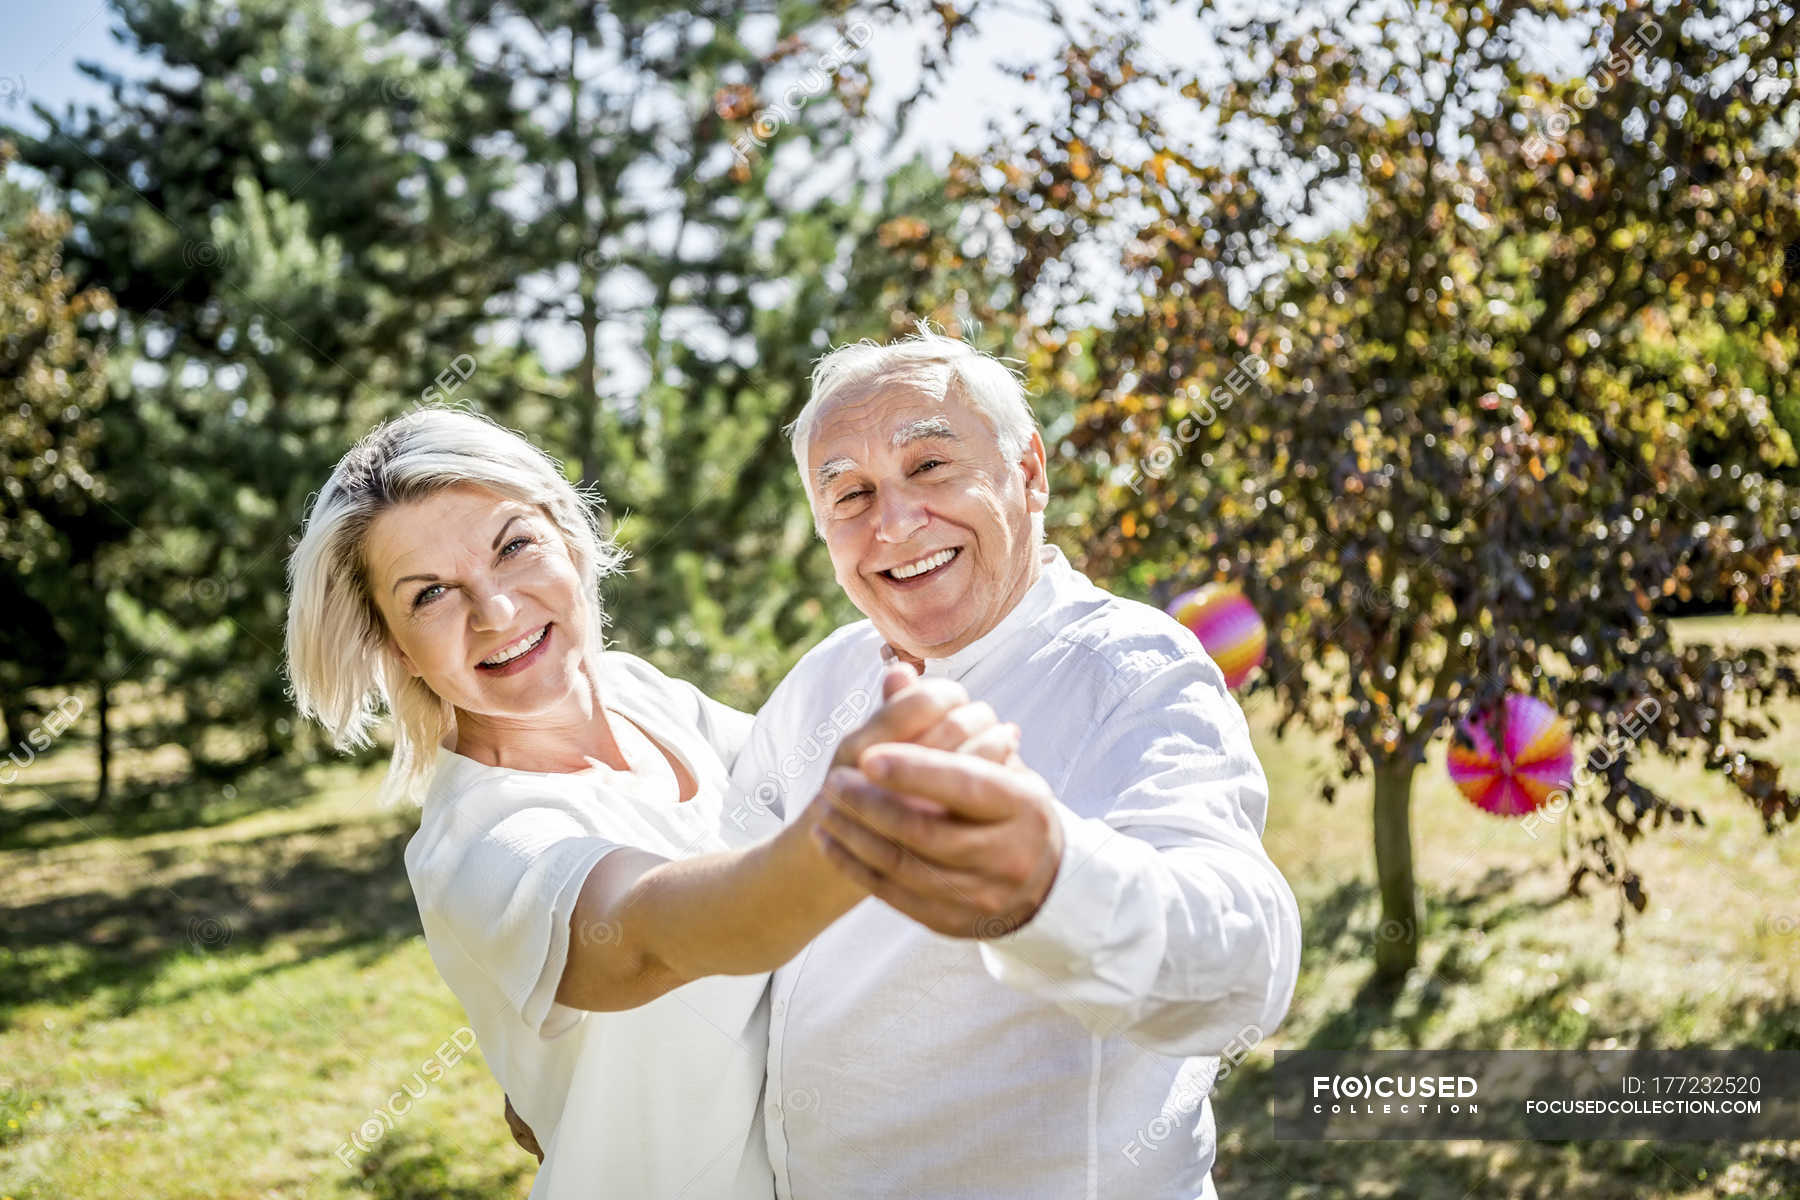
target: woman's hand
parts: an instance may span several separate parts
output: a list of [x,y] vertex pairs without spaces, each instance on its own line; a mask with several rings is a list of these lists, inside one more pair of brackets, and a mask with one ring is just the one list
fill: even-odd
[[533,1155],[540,1164],[544,1161],[544,1155],[531,1129],[518,1114],[512,1105],[508,1096],[505,1101],[505,1118],[510,1131],[516,1143],[522,1148]]
[[566,1006],[593,1011],[616,1011],[644,1004],[687,982],[710,975],[756,975],[786,962],[830,923],[866,898],[869,891],[836,867],[815,835],[821,814],[831,809],[835,786],[869,787],[868,779],[853,765],[871,746],[901,742],[936,748],[963,749],[1002,764],[1015,757],[1017,729],[999,725],[989,705],[971,702],[960,684],[941,678],[920,679],[906,667],[894,667],[883,678],[883,705],[843,741],[818,796],[775,836],[751,847],[670,861],[636,848],[618,848],[604,856],[586,878],[572,913],[569,952],[555,998]]

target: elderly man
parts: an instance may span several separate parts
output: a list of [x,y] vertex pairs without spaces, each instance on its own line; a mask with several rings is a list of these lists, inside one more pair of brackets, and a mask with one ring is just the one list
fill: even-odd
[[[778,1194],[798,1200],[894,1197],[1123,1197],[1180,1200],[1211,1196],[1215,1133],[1208,1096],[1221,1062],[1271,1032],[1286,1013],[1297,977],[1301,929],[1294,895],[1261,846],[1268,791],[1241,712],[1193,636],[1161,612],[1100,590],[1043,541],[1046,451],[1017,379],[1002,364],[953,339],[925,334],[892,344],[845,346],[818,364],[811,397],[791,430],[794,454],[839,583],[868,619],[837,631],[800,661],[762,710],[733,771],[734,792],[793,817],[821,793],[834,806],[818,836],[838,867],[872,894],[773,976],[765,1117]],[[884,666],[896,659],[957,682],[1023,731],[1019,753],[1007,766],[919,746],[888,744],[864,751],[856,767],[833,766],[821,742],[839,728],[846,696],[879,696]]]

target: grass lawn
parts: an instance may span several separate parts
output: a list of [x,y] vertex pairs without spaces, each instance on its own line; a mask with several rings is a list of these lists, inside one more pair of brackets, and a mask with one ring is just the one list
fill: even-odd
[[[15,1200],[340,1197],[524,1197],[534,1164],[506,1136],[495,1087],[476,1051],[433,1078],[422,1068],[464,1025],[420,942],[400,856],[411,818],[374,807],[375,772],[335,766],[249,778],[204,800],[149,812],[123,833],[103,837],[72,799],[84,769],[75,743],[0,795],[0,1196]],[[1441,750],[1420,773],[1415,801],[1418,866],[1429,913],[1421,967],[1397,993],[1371,985],[1368,966],[1376,921],[1367,780],[1342,787],[1333,806],[1318,799],[1329,747],[1299,731],[1275,742],[1267,710],[1249,710],[1273,787],[1267,843],[1301,898],[1308,947],[1290,1019],[1215,1096],[1221,1150],[1214,1177],[1227,1200],[1321,1198],[1800,1197],[1800,1143],[1275,1143],[1263,1077],[1272,1047],[1583,1047],[1747,1044],[1800,1051],[1800,839],[1765,836],[1747,804],[1688,764],[1645,762],[1639,775],[1701,806],[1707,828],[1668,827],[1628,852],[1649,887],[1649,905],[1617,944],[1614,897],[1567,898],[1555,825],[1533,836],[1464,804],[1443,775]],[[1700,622],[1692,636],[1794,640],[1795,626]],[[1790,735],[1772,753],[1800,780],[1800,740]]]

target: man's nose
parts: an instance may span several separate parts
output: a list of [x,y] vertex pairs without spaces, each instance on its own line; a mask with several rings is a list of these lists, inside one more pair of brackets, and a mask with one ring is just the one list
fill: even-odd
[[905,542],[925,526],[929,519],[925,506],[910,489],[903,485],[880,488],[877,493],[878,519],[876,533],[879,540],[897,544]]
[[517,607],[505,592],[497,588],[477,592],[477,600],[472,609],[473,627],[481,631],[503,630],[509,627],[516,616]]

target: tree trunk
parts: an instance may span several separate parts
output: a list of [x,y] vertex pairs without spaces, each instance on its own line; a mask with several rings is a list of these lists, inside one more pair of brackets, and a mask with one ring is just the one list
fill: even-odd
[[1374,763],[1374,826],[1376,862],[1381,900],[1381,922],[1376,935],[1376,974],[1385,979],[1396,980],[1404,976],[1418,961],[1419,922],[1410,821],[1411,784],[1416,764],[1406,754]]
[[110,688],[108,682],[103,679],[97,682],[97,725],[98,776],[94,803],[98,806],[106,804],[109,795],[111,768],[110,724]]

